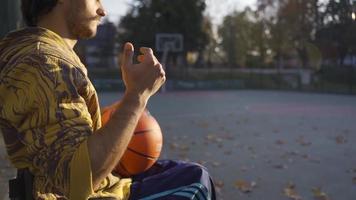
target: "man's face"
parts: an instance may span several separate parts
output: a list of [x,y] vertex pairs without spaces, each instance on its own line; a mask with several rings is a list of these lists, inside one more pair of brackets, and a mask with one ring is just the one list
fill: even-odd
[[97,31],[97,26],[99,25],[101,17],[105,16],[105,12],[100,1],[101,0],[70,0],[69,11],[66,19],[68,26],[71,35],[77,39],[85,39],[90,38],[95,36]]

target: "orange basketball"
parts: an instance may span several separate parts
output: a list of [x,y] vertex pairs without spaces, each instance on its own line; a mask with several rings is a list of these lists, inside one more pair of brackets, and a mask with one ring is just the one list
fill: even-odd
[[[143,172],[150,168],[156,161],[160,155],[162,147],[162,133],[159,125],[153,116],[149,112],[146,108],[141,116],[135,129],[134,133],[128,146],[121,159],[117,165],[114,169],[113,172],[117,173],[124,177],[129,177],[136,174]],[[105,110],[102,115],[102,122],[104,126],[109,120],[112,114],[115,112],[116,105]]]

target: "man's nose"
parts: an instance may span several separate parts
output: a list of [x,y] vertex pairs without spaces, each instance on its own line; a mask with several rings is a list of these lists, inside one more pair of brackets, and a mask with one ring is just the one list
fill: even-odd
[[106,16],[107,14],[104,8],[100,2],[100,6],[98,10],[97,9],[97,14],[102,17]]

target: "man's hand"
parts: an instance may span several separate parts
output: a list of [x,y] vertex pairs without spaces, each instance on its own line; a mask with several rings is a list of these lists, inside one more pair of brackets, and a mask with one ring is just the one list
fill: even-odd
[[123,79],[126,86],[126,92],[119,104],[115,105],[116,110],[109,121],[105,126],[98,130],[88,138],[88,148],[92,172],[93,190],[97,189],[103,179],[108,176],[121,158],[128,145],[138,121],[145,107],[148,100],[161,86],[165,81],[165,73],[160,63],[158,62],[151,49],[142,47],[139,52],[143,53],[137,57],[139,64],[133,64],[134,47],[130,42],[125,44],[122,68]]
[[162,86],[166,79],[164,70],[163,70],[162,66],[154,55],[152,49],[144,47],[141,47],[140,50],[141,55],[137,57],[139,64],[133,64],[134,46],[130,43],[126,43],[124,49],[124,53],[123,60],[121,68],[123,80],[125,84],[126,88],[126,92],[130,94],[136,94],[140,96],[142,95],[147,98],[148,98],[158,91],[158,89]]

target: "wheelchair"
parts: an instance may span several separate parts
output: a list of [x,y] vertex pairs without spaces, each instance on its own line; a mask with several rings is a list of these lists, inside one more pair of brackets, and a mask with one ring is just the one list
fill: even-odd
[[[33,188],[33,176],[28,169],[18,169],[16,178],[9,180],[9,196],[10,200],[34,200],[32,192]],[[99,198],[91,198],[88,200],[116,200],[115,198],[109,197],[103,197]]]
[[10,200],[34,200],[33,197],[32,193],[33,185],[33,176],[28,169],[18,169],[16,178],[9,180],[9,196]]

